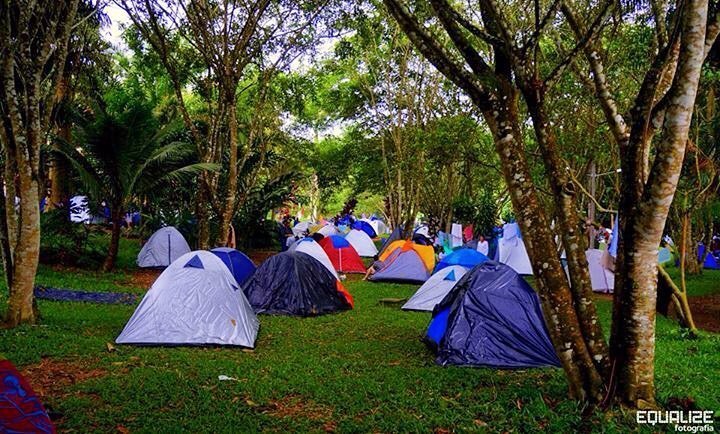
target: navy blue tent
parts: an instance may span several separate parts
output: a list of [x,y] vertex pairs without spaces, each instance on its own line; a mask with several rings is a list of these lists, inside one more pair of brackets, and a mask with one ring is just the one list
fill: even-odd
[[219,247],[211,250],[211,252],[221,259],[228,268],[239,285],[241,285],[255,273],[256,267],[252,261],[246,255],[239,251],[231,248],[223,247]]
[[[706,256],[703,264],[703,268],[708,269],[720,269],[720,263],[716,257],[714,256],[714,252],[710,251]],[[698,261],[702,260],[702,257],[705,253],[705,246],[701,243],[698,247]]]
[[257,313],[303,316],[314,316],[353,308],[353,299],[340,282],[323,264],[308,254],[297,251],[288,251],[274,255],[264,262],[242,288],[250,303]]
[[549,337],[540,307],[539,298],[527,282],[508,266],[492,261],[487,261],[469,271],[434,309],[433,316],[426,334],[426,341],[437,353],[436,363],[443,365],[477,366],[499,368],[517,368],[561,366]]
[[418,244],[428,246],[432,246],[432,243],[433,244],[431,239],[422,234],[417,233],[413,235],[412,241]]
[[355,229],[361,230],[367,234],[370,238],[374,238],[378,237],[372,225],[366,221],[358,220],[353,224],[352,228]]

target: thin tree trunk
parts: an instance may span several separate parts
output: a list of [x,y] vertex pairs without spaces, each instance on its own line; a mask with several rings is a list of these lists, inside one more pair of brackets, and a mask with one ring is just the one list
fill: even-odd
[[[700,274],[701,264],[698,260],[697,250],[693,242],[692,231],[692,221],[690,213],[692,211],[684,211],[683,215],[681,243],[681,264],[684,266],[681,268],[683,276],[683,283],[685,280],[685,273],[692,275]],[[707,246],[706,251],[708,251],[710,246]]]
[[[220,226],[216,244],[220,246],[227,246],[229,240],[230,228],[236,207],[238,184],[238,133],[237,112],[235,94],[235,88],[226,89],[227,94],[225,103],[228,117],[227,123],[227,127],[229,131],[229,157],[224,205],[221,211],[220,222]],[[252,146],[251,142],[248,146]]]
[[122,226],[122,207],[118,206],[113,206],[111,212],[111,222],[112,220],[111,237],[107,255],[102,268],[104,272],[109,272],[114,268],[119,250],[119,245]]
[[201,250],[209,250],[210,246],[210,241],[208,207],[207,208],[208,199],[206,193],[206,189],[203,185],[204,181],[204,174],[201,174],[198,181],[198,188],[196,192],[196,198],[195,200],[196,204],[197,234],[198,238],[197,243],[198,243],[197,248]]

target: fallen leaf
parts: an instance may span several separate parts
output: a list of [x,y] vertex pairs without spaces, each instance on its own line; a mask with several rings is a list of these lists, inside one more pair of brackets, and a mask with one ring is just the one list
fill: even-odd
[[108,342],[106,342],[106,347],[108,352],[112,352],[116,351],[116,350],[115,346]]

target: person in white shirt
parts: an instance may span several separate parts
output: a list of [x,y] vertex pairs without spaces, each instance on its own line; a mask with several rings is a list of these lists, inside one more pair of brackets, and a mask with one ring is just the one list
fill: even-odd
[[487,256],[489,252],[489,245],[487,241],[484,236],[484,235],[480,234],[478,238],[477,251]]

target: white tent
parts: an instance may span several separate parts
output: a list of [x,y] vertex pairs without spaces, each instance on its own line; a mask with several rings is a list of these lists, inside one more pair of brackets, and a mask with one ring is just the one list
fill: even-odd
[[321,246],[310,237],[306,237],[298,240],[290,246],[289,251],[297,251],[308,254],[321,263],[338,279],[338,275],[332,263],[326,253]]
[[378,219],[373,220],[366,218],[362,218],[361,221],[364,221],[371,225],[377,236],[378,235],[379,236],[390,232],[387,226],[382,220],[378,220]]
[[85,223],[90,221],[91,217],[88,202],[87,196],[78,195],[71,198],[69,202],[70,208],[70,221],[77,223]]
[[428,238],[429,238],[429,227],[426,225],[421,225],[415,229],[413,235],[418,234],[422,235]]
[[158,278],[146,294],[116,341],[119,344],[198,345],[209,344],[254,347],[259,326],[259,322],[243,291],[239,289],[233,276],[221,259],[208,251],[195,251],[184,254],[171,264]]
[[503,228],[503,235],[498,244],[498,260],[514,269],[518,274],[531,275],[533,274],[531,265],[524,242],[519,235],[519,227],[517,223],[506,223]]
[[137,261],[138,267],[163,267],[168,266],[177,259],[191,250],[188,244],[180,232],[172,226],[168,226],[160,229],[151,236],[142,248],[138,256]]
[[468,271],[465,267],[457,265],[452,265],[442,269],[430,277],[402,307],[403,310],[432,311],[436,304],[440,303],[456,284]]
[[337,235],[340,233],[336,227],[332,224],[326,224],[318,230],[315,232],[327,237],[333,235]]
[[301,237],[308,233],[311,226],[312,226],[312,222],[308,221],[303,221],[295,225],[292,229],[293,235],[297,237]]
[[462,226],[461,224],[453,223],[451,227],[451,247],[454,248],[459,247],[463,245],[463,241]]
[[373,257],[378,254],[378,249],[372,240],[364,231],[356,229],[352,229],[345,237],[347,241],[351,244],[361,257]]
[[612,293],[614,288],[614,273],[603,266],[603,257],[604,251],[597,249],[590,249],[585,252],[588,263],[590,278],[593,291],[600,292]]

